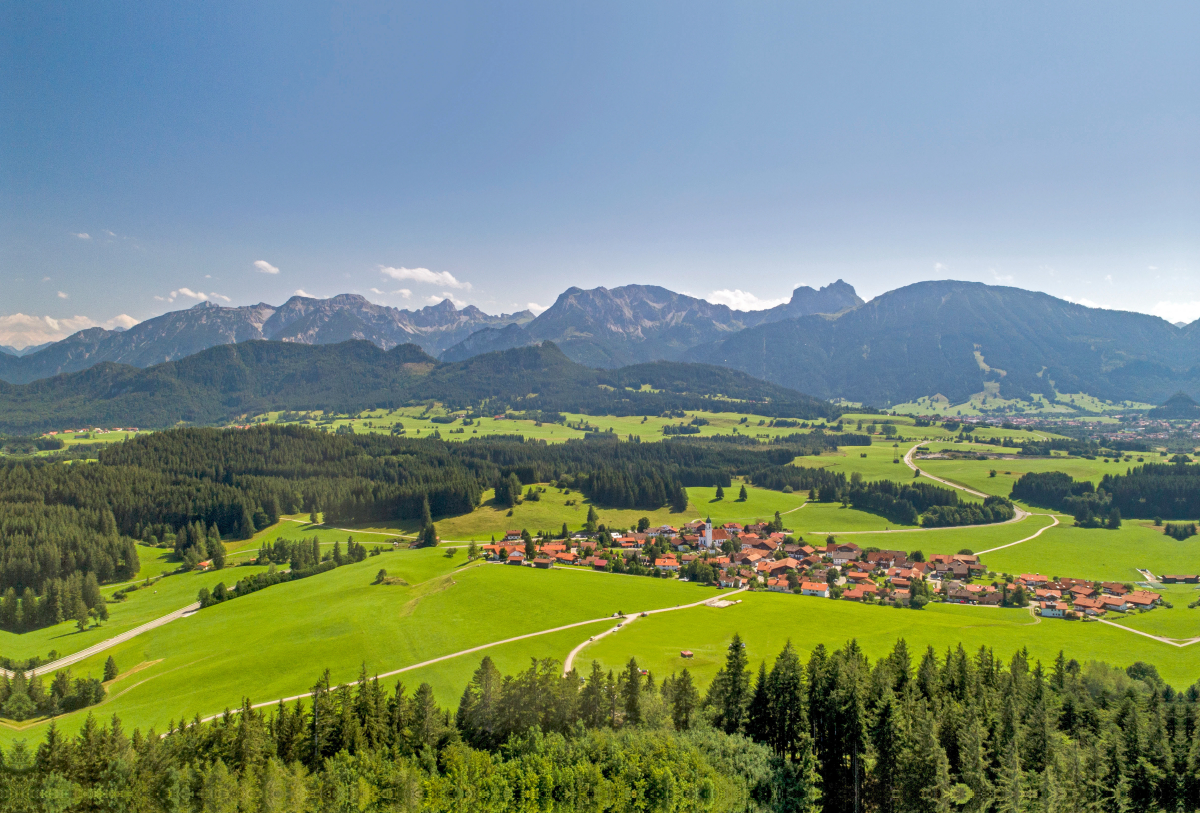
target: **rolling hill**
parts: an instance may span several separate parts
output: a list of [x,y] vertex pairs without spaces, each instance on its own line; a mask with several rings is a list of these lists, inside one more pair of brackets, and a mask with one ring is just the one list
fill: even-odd
[[659,362],[611,370],[592,370],[571,360],[551,342],[482,355],[454,363],[440,363],[412,343],[384,350],[369,342],[356,340],[330,345],[310,345],[293,342],[253,341],[215,346],[185,358],[144,369],[106,362],[81,371],[19,385],[0,382],[0,432],[18,434],[94,425],[158,428],[180,424],[214,424],[272,409],[354,411],[376,406],[399,406],[434,399],[455,408],[472,408],[565,411],[620,415],[659,414],[667,410],[718,408],[729,404],[712,398],[737,399],[741,410],[764,415],[802,418],[833,417],[839,412],[833,405],[732,370],[701,364]]

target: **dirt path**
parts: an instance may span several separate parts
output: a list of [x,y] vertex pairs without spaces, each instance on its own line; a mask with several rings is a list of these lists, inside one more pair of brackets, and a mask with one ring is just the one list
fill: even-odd
[[[41,675],[49,674],[99,653],[151,630],[196,612],[199,608],[199,602],[195,602],[180,609],[98,643],[92,646],[37,667],[26,674]],[[11,671],[0,669],[2,673],[11,678],[14,675]]]
[[1200,642],[1200,638],[1195,638],[1188,640],[1182,641],[1152,634],[1103,619],[1096,619],[1101,623],[1133,633],[1180,648],[1183,648]]
[[[376,675],[371,678],[386,678],[494,647],[515,642],[605,621],[611,621],[614,617],[608,616],[577,622],[496,641],[465,649]],[[721,600],[742,591],[737,590],[691,604],[645,611],[650,614],[683,609]],[[250,708],[261,708],[278,704],[292,702],[309,697],[310,693],[303,694],[252,704]],[[224,712],[203,718],[201,722],[207,722],[222,716]],[[633,617],[638,617],[640,613],[624,616],[622,623]],[[357,681],[344,685],[357,685]],[[577,647],[572,656],[581,648]]]
[[[601,638],[616,632],[624,626],[634,621],[642,615],[639,613],[624,615],[620,623],[582,642],[570,651],[563,663],[563,674],[565,675],[571,671],[575,659],[584,648]],[[743,588],[726,593],[700,601],[674,607],[645,611],[646,615],[669,612],[706,605],[710,606],[715,602],[726,600],[730,596],[743,592],[748,588]]]
[[1059,523],[1058,517],[1052,514],[1028,514],[1027,512],[1026,516],[1050,516],[1053,520],[1051,524],[1040,529],[1032,535],[1016,541],[977,552],[977,556],[1000,550],[1026,542],[1036,538],[1046,531],[1058,525]]

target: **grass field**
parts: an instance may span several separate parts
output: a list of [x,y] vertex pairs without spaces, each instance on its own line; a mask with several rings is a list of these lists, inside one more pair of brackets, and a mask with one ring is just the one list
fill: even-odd
[[[432,423],[432,417],[445,417],[449,414],[442,408],[407,407],[394,410],[376,410],[328,419],[309,418],[309,425],[331,431],[347,426],[356,433],[391,433],[398,423],[409,437],[427,437],[436,432],[444,439],[453,441],[502,434],[520,434],[527,438],[558,442],[581,437],[589,430],[615,433],[623,439],[633,436],[645,441],[662,440],[664,426],[686,423],[698,417],[708,421],[694,437],[734,434],[770,439],[811,432],[814,425],[829,430],[833,426],[823,421],[809,422],[807,427],[769,427],[770,419],[748,413],[691,411],[682,418],[665,418],[658,416],[598,416],[564,413],[565,424],[538,424],[533,421],[490,417],[478,418],[469,426],[460,418],[451,423]],[[939,426],[917,427],[911,417],[847,414],[842,417],[844,432],[865,432],[874,421],[880,433],[885,421],[897,426],[897,432],[907,438],[928,439],[948,439],[953,435]],[[1025,430],[988,429],[980,431],[991,437],[1029,438],[1035,434]],[[251,418],[254,423],[279,423],[286,413],[273,412]],[[877,433],[876,440],[881,443],[886,439]]]
[[[253,565],[203,573],[193,572],[172,575],[154,582],[151,587],[130,592],[124,602],[109,603],[109,621],[80,633],[73,620],[21,634],[0,631],[0,653],[15,659],[27,659],[34,656],[45,657],[53,649],[61,656],[73,653],[179,609],[197,600],[197,594],[202,587],[212,587],[222,581],[231,585],[240,578],[267,569]],[[117,585],[101,588],[104,595],[111,595]]]
[[[595,658],[606,668],[620,669],[632,655],[659,678],[685,667],[705,686],[723,662],[727,646],[735,632],[742,636],[753,669],[762,659],[772,660],[790,638],[805,660],[818,643],[834,649],[855,638],[872,660],[888,653],[901,636],[917,658],[930,645],[941,654],[961,642],[970,652],[988,645],[1005,661],[1018,649],[1027,647],[1031,657],[1048,665],[1060,650],[1079,661],[1102,660],[1121,667],[1140,659],[1155,664],[1166,681],[1181,689],[1200,678],[1200,646],[1178,648],[1100,624],[1047,619],[1038,624],[1025,610],[931,604],[921,611],[765,592],[742,595],[743,603],[723,609],[703,607],[638,619],[625,629],[584,649],[579,657],[584,664]],[[681,649],[692,650],[694,658],[685,662],[680,656]]]
[[[564,493],[545,484],[539,484],[546,489],[538,501],[525,501],[510,510],[495,503],[492,489],[483,492],[483,504],[472,513],[455,517],[434,517],[438,534],[445,541],[489,541],[494,534],[498,539],[509,529],[559,533],[564,522],[573,533],[584,528],[590,503],[577,489]],[[716,524],[734,521],[742,523],[772,519],[776,511],[783,513],[799,508],[805,501],[805,492],[788,494],[747,485],[747,501],[736,500],[741,483],[736,483],[727,490],[725,500],[715,501],[715,488],[688,488],[689,504],[687,512],[675,513],[666,508],[653,511],[637,509],[616,509],[596,506],[598,522],[612,528],[636,527],[639,519],[646,516],[652,526],[669,525],[676,527],[693,520],[711,517]],[[365,543],[371,530],[412,534],[417,530],[417,521],[399,521],[385,526],[363,527],[364,537],[355,539]]]
[[1181,542],[1167,536],[1147,522],[1126,521],[1118,530],[1075,528],[1070,518],[1065,518],[1060,525],[1047,531],[1036,539],[985,555],[984,562],[993,570],[1012,573],[1038,572],[1044,575],[1130,582],[1141,580],[1135,568],[1147,568],[1156,574],[1180,572],[1195,572],[1200,561],[1200,536]]
[[1060,393],[1057,399],[1051,400],[1040,394],[1034,394],[1032,402],[1000,398],[998,384],[988,382],[985,386],[985,390],[975,394],[965,403],[953,404],[943,395],[926,396],[911,402],[895,405],[893,411],[909,414],[950,416],[1017,415],[1073,416],[1082,412],[1099,413],[1149,409],[1154,405],[1130,401],[1113,402],[1082,393],[1072,394]]
[[[1131,462],[1104,462],[1103,457],[1092,460],[1077,457],[1023,458],[1012,455],[1011,459],[979,460],[914,460],[914,464],[929,473],[987,493],[1008,496],[1016,480],[1026,472],[1062,471],[1074,478],[1098,483],[1105,474],[1124,474],[1129,467],[1138,465],[1136,455]],[[948,447],[962,452],[968,450],[960,446],[944,447],[933,443],[930,450],[936,452]],[[978,451],[1012,452],[994,447],[980,447]],[[991,469],[997,470],[996,478],[988,476]],[[1157,454],[1146,459],[1159,460]]]
[[[713,589],[676,581],[571,570],[541,570],[493,565],[462,566],[463,558],[447,559],[439,549],[392,552],[298,582],[281,584],[207,609],[136,637],[76,666],[75,674],[97,673],[110,653],[123,671],[144,665],[127,687],[115,692],[97,712],[104,716],[117,712],[128,727],[164,726],[172,718],[212,714],[239,703],[243,694],[258,702],[305,692],[324,668],[329,667],[336,682],[352,679],[364,662],[371,672],[383,672],[482,644],[579,621],[697,601],[716,593]],[[380,567],[406,580],[410,586],[374,586],[370,583]],[[448,672],[468,675],[480,658],[474,654]],[[60,717],[60,726],[73,732],[87,712]],[[590,634],[585,627],[571,641],[572,646]],[[0,741],[15,735],[11,730],[0,729]]]
[[1200,608],[1189,608],[1188,604],[1200,598],[1200,589],[1195,585],[1162,585],[1154,588],[1172,607],[1159,606],[1148,612],[1125,614],[1109,614],[1106,619],[1130,628],[1165,637],[1184,640],[1200,637]]

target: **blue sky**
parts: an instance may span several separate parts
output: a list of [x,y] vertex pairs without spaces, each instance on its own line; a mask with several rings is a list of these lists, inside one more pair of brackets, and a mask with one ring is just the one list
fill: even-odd
[[31,344],[92,324],[126,324],[209,297],[219,304],[280,303],[297,290],[320,296],[352,291],[398,307],[418,307],[446,295],[493,313],[550,304],[565,287],[652,283],[746,308],[774,304],[796,286],[846,279],[866,298],[923,278],[959,278],[1037,289],[1090,304],[1159,313],[1173,320],[1200,318],[1200,6],[1195,3],[843,3],[646,3],[338,3],[5,4],[0,19],[0,344]]

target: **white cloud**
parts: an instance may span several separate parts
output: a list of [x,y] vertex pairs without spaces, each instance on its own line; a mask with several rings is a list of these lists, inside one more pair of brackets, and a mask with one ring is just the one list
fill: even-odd
[[256,260],[253,264],[257,270],[263,273],[274,275],[279,274],[280,269],[277,267],[264,260]]
[[220,299],[226,302],[231,302],[231,299],[227,296],[223,295],[213,292],[208,295],[213,298]]
[[86,233],[72,233],[77,238],[83,240],[90,240],[91,238],[90,234]]
[[1109,283],[1110,284],[1112,284],[1112,275],[1110,274],[1104,277],[1105,281]]
[[373,287],[369,290],[379,296],[398,295],[406,299],[412,296],[412,291],[409,289],[403,288],[388,292]]
[[308,298],[312,298],[312,295],[306,292],[302,289],[297,289],[294,293],[295,296],[299,296]]
[[436,285],[463,290],[471,290],[472,286],[469,282],[459,281],[449,272],[435,272],[425,268],[400,268],[380,266],[381,273],[393,279],[400,280],[410,280],[416,282]]
[[1003,275],[999,274],[993,269],[989,269],[997,283],[1006,284],[1010,284],[1014,281],[1014,277],[1011,275]]
[[196,292],[186,287],[182,287],[174,291],[173,290],[169,296],[172,300],[181,295],[186,297],[195,299],[201,301],[207,300],[210,297],[202,292]]
[[1149,312],[1173,323],[1178,322],[1191,323],[1200,317],[1200,301],[1182,302],[1172,302],[1164,301],[1158,303],[1151,308]]
[[1066,297],[1062,297],[1067,301],[1087,307],[1092,308],[1099,308],[1104,307],[1099,304],[1085,297],[1078,298]]
[[933,268],[935,272],[945,272],[949,270],[948,266],[940,262],[934,264]]
[[539,315],[543,312],[548,309],[549,306],[543,306],[533,302],[526,303],[526,308],[532,312],[536,315]]
[[60,340],[80,330],[95,327],[102,327],[107,329],[130,328],[139,321],[126,314],[101,322],[88,317],[79,315],[55,319],[49,316],[36,316],[20,313],[16,313],[6,316],[0,316],[0,344],[10,345],[19,349],[32,345],[37,345]]
[[62,291],[58,291],[57,293],[57,297],[61,299],[66,299],[69,297],[66,293]]
[[788,297],[768,299],[762,299],[752,293],[743,291],[739,289],[726,289],[711,292],[706,298],[710,303],[726,305],[737,310],[760,310],[770,308],[789,301]]

